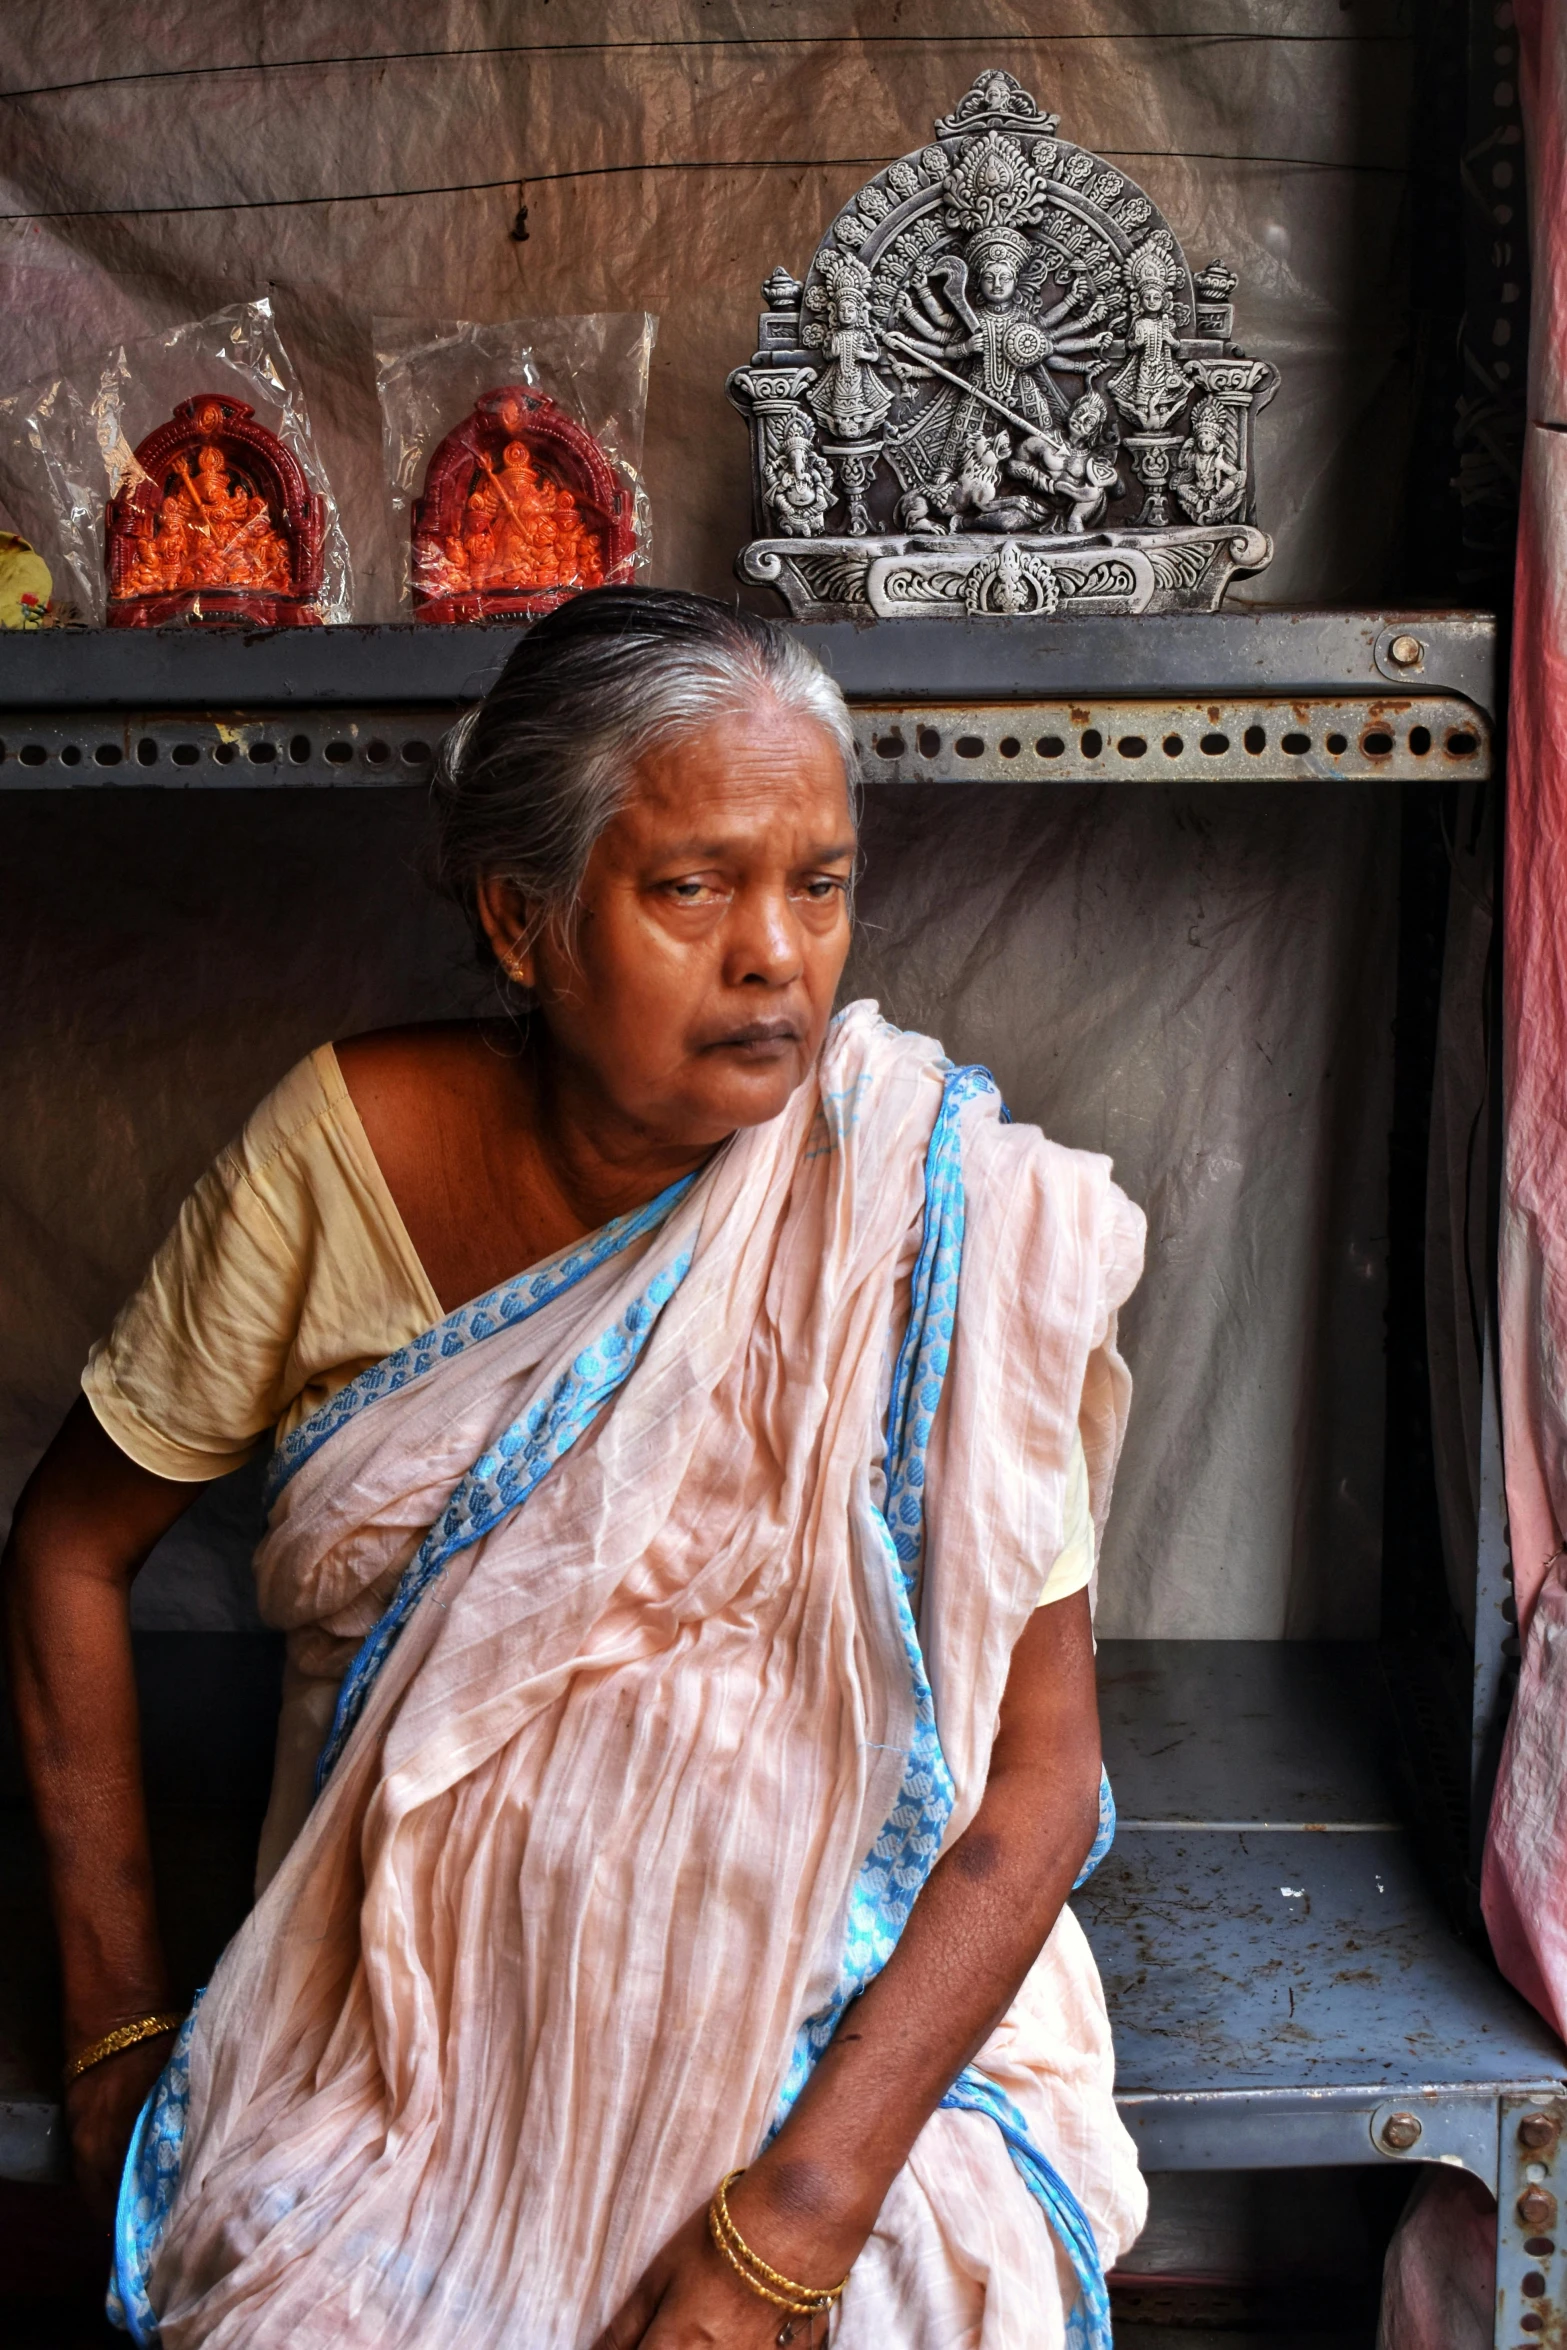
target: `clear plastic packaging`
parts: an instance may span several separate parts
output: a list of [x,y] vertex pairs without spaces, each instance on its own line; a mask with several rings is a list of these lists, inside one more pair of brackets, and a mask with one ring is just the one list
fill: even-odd
[[[95,372],[73,371],[0,401],[0,428],[11,470],[29,486],[17,502],[42,533],[34,539],[86,619],[118,625],[237,621],[253,625],[348,620],[351,607],[350,561],[335,502],[314,444],[297,377],[277,331],[269,300],[263,297],[111,350]],[[50,502],[46,525],[35,510],[40,493]]]
[[602,313],[482,324],[376,320],[373,325],[377,383],[403,608],[421,620],[456,621],[537,615],[587,587],[641,576],[649,561],[650,513],[640,473],[648,371],[658,321],[647,313]]
[[102,471],[86,402],[73,380],[58,377],[31,382],[0,397],[0,504],[42,558],[52,577],[52,594],[41,625],[102,624],[105,606],[101,491],[94,506],[94,485]]

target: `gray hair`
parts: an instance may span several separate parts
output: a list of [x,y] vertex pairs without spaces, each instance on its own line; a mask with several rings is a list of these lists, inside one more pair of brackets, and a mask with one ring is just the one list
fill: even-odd
[[858,815],[858,769],[850,714],[838,685],[796,637],[775,621],[682,590],[607,588],[577,596],[537,623],[518,644],[485,700],[453,728],[444,741],[431,791],[436,827],[434,874],[438,887],[464,909],[483,947],[476,892],[485,878],[513,883],[529,907],[529,938],[554,921],[569,926],[592,848],[630,793],[633,769],[649,752],[689,738],[717,718],[743,711],[761,695],[819,724],[842,755],[851,808]]

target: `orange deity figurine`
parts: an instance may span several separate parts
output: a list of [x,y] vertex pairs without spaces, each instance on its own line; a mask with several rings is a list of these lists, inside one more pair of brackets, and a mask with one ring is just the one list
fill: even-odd
[[592,437],[544,394],[525,386],[503,386],[482,396],[470,416],[433,451],[412,524],[412,588],[417,619],[447,622],[542,614],[580,590],[630,578],[635,546],[631,500]]
[[251,407],[225,395],[207,394],[179,403],[171,421],[150,434],[135,451],[135,469],[107,509],[108,621],[115,626],[150,626],[172,620],[241,621],[267,626],[317,623],[325,501],[310,488],[296,458],[276,437],[254,421]]

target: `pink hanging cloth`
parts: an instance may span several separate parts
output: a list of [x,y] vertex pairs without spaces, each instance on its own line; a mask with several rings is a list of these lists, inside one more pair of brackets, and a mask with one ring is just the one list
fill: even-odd
[[1507,1497],[1522,1649],[1520,1685],[1501,1761],[1483,1877],[1483,1910],[1500,1967],[1560,2033],[1567,2037],[1567,1524],[1567,0],[1517,0],[1516,16],[1530,181],[1533,286],[1528,413],[1517,560],[1504,893],[1505,1146],[1500,1246],[1500,1373]]

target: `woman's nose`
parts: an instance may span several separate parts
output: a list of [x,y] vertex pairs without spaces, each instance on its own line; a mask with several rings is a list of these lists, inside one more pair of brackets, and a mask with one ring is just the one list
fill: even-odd
[[804,961],[802,932],[787,895],[781,891],[747,895],[736,902],[726,973],[729,984],[761,983],[774,987],[787,985],[800,976]]

